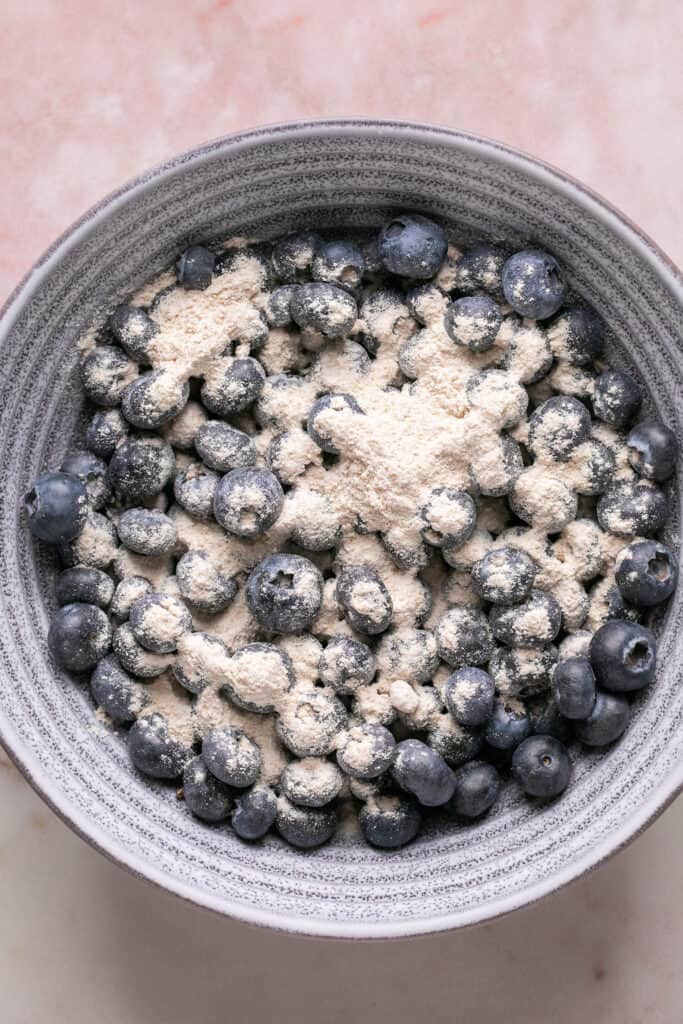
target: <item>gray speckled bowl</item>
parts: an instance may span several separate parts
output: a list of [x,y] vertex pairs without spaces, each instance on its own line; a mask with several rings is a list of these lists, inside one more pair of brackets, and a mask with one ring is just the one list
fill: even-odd
[[[90,211],[37,264],[6,306],[0,329],[0,732],[4,746],[38,792],[78,833],[119,864],[194,902],[251,922],[318,935],[359,937],[411,935],[479,922],[535,900],[593,867],[643,829],[683,785],[682,589],[669,608],[661,639],[661,665],[656,686],[642,699],[627,734],[614,749],[580,759],[570,791],[556,804],[538,810],[510,792],[489,819],[474,828],[434,828],[406,850],[384,855],[346,837],[314,853],[300,854],[272,839],[257,847],[243,845],[226,829],[210,829],[191,819],[170,788],[148,783],[131,771],[122,741],[97,725],[87,693],[52,667],[45,652],[53,563],[31,544],[20,513],[20,498],[40,469],[57,463],[77,430],[80,404],[73,344],[96,310],[117,300],[166,265],[189,242],[238,234],[271,237],[296,226],[377,225],[395,208],[419,209],[445,222],[458,238],[487,235],[535,241],[550,249],[567,268],[572,286],[604,313],[611,327],[610,352],[616,362],[636,367],[649,390],[651,408],[683,437],[681,342],[683,289],[680,277],[663,255],[629,223],[594,195],[556,171],[493,143],[441,129],[387,122],[335,121],[274,127],[233,136],[184,155],[134,181]],[[676,536],[681,490],[672,493]]]

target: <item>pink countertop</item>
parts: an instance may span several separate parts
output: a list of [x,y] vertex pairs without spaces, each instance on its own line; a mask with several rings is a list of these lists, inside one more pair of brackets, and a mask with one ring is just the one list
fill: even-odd
[[[0,12],[0,121],[5,155],[0,204],[0,298],[5,296],[47,245],[89,205],[146,167],[207,139],[255,124],[314,116],[363,115],[430,121],[491,136],[560,165],[611,200],[650,234],[673,259],[683,263],[681,188],[683,88],[680,53],[683,8],[669,0],[533,3],[523,0],[471,3],[348,0],[343,5],[307,0],[184,0],[118,0],[4,0]],[[43,806],[3,758],[0,762],[0,1018],[7,1024],[122,1024],[216,1024],[225,1020],[340,1024],[352,1021],[511,1024],[672,1024],[680,1022],[683,990],[679,951],[683,941],[683,800],[674,805],[646,835],[611,862],[568,890],[506,920],[465,933],[369,946],[288,938],[219,919],[166,896],[119,871],[77,839]]]

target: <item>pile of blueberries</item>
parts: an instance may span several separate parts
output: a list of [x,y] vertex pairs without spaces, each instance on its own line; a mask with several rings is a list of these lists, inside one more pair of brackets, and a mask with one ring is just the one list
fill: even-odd
[[[38,539],[56,545],[66,566],[56,579],[57,612],[48,640],[56,662],[73,673],[90,672],[93,697],[115,722],[130,727],[129,747],[135,767],[154,778],[182,779],[186,804],[199,817],[214,823],[230,817],[238,836],[258,840],[274,825],[285,839],[303,849],[321,844],[335,832],[335,766],[327,793],[307,796],[290,764],[278,792],[258,783],[260,756],[257,746],[236,729],[216,729],[204,737],[200,752],[172,738],[160,713],[144,717],[144,684],[162,671],[155,659],[173,652],[178,638],[192,629],[191,609],[210,615],[226,609],[243,583],[264,644],[279,634],[307,633],[320,607],[323,578],[313,561],[291,551],[269,555],[242,581],[216,574],[210,595],[195,582],[205,556],[193,550],[179,558],[175,572],[179,596],[155,594],[144,576],[115,581],[106,565],[85,556],[77,541],[87,526],[92,535],[147,557],[175,553],[174,519],[155,505],[163,494],[199,519],[214,518],[228,533],[247,539],[267,531],[280,514],[284,490],[273,471],[256,467],[253,440],[227,421],[252,408],[266,376],[255,355],[234,360],[219,385],[202,384],[198,397],[214,418],[200,428],[193,445],[207,472],[176,471],[174,449],[155,431],[180,413],[191,392],[188,384],[169,408],[155,409],[148,397],[155,370],[129,381],[130,358],[143,365],[157,325],[145,310],[125,304],[110,316],[108,342],[92,351],[83,364],[83,389],[97,408],[86,431],[86,449],[68,456],[58,471],[41,474],[25,498],[29,527]],[[647,536],[627,546],[618,559],[612,617],[593,635],[587,655],[562,658],[553,668],[552,699],[534,718],[522,701],[500,694],[485,667],[496,638],[514,676],[514,642],[521,612],[541,600],[558,633],[561,613],[553,598],[533,589],[537,566],[524,551],[510,547],[492,550],[474,566],[471,583],[490,611],[461,609],[452,650],[442,637],[438,653],[453,669],[443,692],[444,708],[475,742],[467,758],[383,724],[347,721],[352,704],[347,675],[370,682],[374,674],[373,643],[391,623],[391,601],[382,581],[372,569],[351,569],[338,576],[337,601],[356,637],[326,638],[320,675],[336,696],[316,698],[339,710],[333,729],[355,726],[374,751],[368,768],[355,769],[339,743],[335,760],[358,797],[366,786],[359,818],[364,837],[377,847],[396,848],[416,836],[424,809],[437,808],[462,821],[480,818],[496,802],[502,774],[510,772],[530,798],[556,798],[568,784],[572,767],[565,743],[573,737],[590,746],[604,746],[621,737],[630,717],[628,695],[654,680],[656,638],[638,619],[673,594],[678,572],[676,556],[664,543]],[[446,257],[447,239],[442,227],[419,215],[399,215],[371,243],[325,242],[312,233],[295,234],[254,252],[264,263],[272,287],[261,328],[252,328],[251,351],[256,354],[270,327],[294,324],[329,338],[344,337],[358,317],[356,296],[362,280],[379,280],[403,291],[408,307],[419,320],[420,302]],[[546,322],[558,312],[567,291],[561,268],[550,254],[531,249],[509,255],[489,244],[467,250],[458,264],[459,289],[445,316],[445,329],[455,342],[481,352],[492,345],[501,323],[501,302],[521,316]],[[673,433],[658,423],[644,421],[628,432],[629,461],[653,500],[638,521],[651,536],[664,524],[667,502],[655,486],[673,475],[678,449]],[[640,407],[640,389],[625,373],[606,371],[592,405],[598,418],[627,433]],[[235,258],[193,245],[177,261],[178,286],[204,290]],[[598,355],[596,314],[574,306],[567,339],[579,366]],[[386,616],[368,618],[352,599],[359,571],[386,604]],[[637,516],[642,495],[635,484],[622,486],[617,513]],[[315,429],[315,406],[308,420],[308,433],[324,452],[334,457],[335,447]],[[245,482],[263,493],[257,511],[239,506]],[[150,628],[156,610],[163,610],[166,634]],[[175,678],[194,694],[193,682],[174,666]],[[368,333],[361,339],[372,357],[374,340]],[[298,753],[283,724],[280,735]],[[558,433],[555,444],[576,445]],[[427,515],[424,539],[433,544]],[[306,537],[293,538],[305,550]],[[116,524],[104,513],[115,510]]]

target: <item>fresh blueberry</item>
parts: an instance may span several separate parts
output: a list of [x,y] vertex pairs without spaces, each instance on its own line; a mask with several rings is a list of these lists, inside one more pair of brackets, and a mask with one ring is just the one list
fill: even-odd
[[192,516],[198,519],[211,519],[214,513],[216,496],[220,478],[216,473],[208,469],[203,463],[195,462],[188,465],[176,474],[174,481],[174,496],[179,505]]
[[577,447],[589,438],[591,429],[591,419],[587,409],[579,400],[571,396],[559,395],[546,401],[534,411],[529,420],[528,447],[536,458],[550,458],[560,461],[566,461]]
[[333,752],[347,723],[347,712],[340,700],[319,689],[315,688],[308,691],[298,691],[294,700],[284,702],[280,709],[276,727],[278,735],[285,746],[297,757],[321,757]]
[[390,625],[393,614],[393,603],[386,586],[376,570],[367,566],[346,566],[338,577],[335,592],[337,601],[352,628],[367,635],[376,635],[385,631]]
[[457,345],[466,347],[473,352],[485,352],[493,346],[503,321],[502,313],[498,304],[486,295],[474,295],[460,298],[450,304],[445,313],[444,326],[448,335]]
[[600,375],[595,382],[593,397],[593,407],[594,413],[597,418],[619,430],[628,427],[638,413],[642,403],[642,391],[636,382],[627,374],[617,370],[607,370]]
[[243,538],[252,538],[264,532],[272,526],[278,518],[282,510],[284,499],[282,487],[273,473],[267,469],[254,467],[246,467],[233,470],[221,478],[216,488],[213,505],[214,515],[219,524],[230,533]]
[[100,345],[91,350],[81,364],[81,378],[84,391],[87,396],[94,404],[105,407],[113,407],[119,404],[126,388],[137,375],[137,367],[119,347]]
[[493,711],[485,729],[484,736],[486,742],[490,747],[505,752],[513,750],[529,735],[531,727],[529,718],[522,704],[516,700],[497,699],[494,703]]
[[379,795],[370,799],[361,809],[358,816],[359,825],[364,838],[370,845],[383,849],[398,849],[413,840],[420,830],[421,816],[418,804],[406,796]]
[[219,726],[212,729],[202,738],[202,757],[211,774],[223,783],[236,788],[246,788],[256,782],[261,772],[262,760],[261,749],[242,730],[229,726]]
[[337,816],[334,810],[326,808],[305,808],[294,805],[284,797],[280,797],[277,802],[276,827],[281,837],[294,847],[301,849],[311,849],[319,846],[331,839],[337,828]]
[[198,695],[211,683],[224,678],[230,668],[230,655],[226,646],[219,638],[208,633],[194,632],[185,635],[179,639],[177,656],[173,662],[172,671],[175,678],[189,693]]
[[657,532],[664,524],[668,517],[668,509],[666,497],[657,487],[645,481],[620,480],[615,482],[600,498],[596,511],[598,522],[603,530],[621,536],[637,535],[648,536]]
[[600,441],[593,439],[589,439],[584,446],[585,455],[581,463],[581,480],[573,479],[573,485],[578,494],[585,495],[600,495],[613,483],[616,465],[615,455],[612,450]]
[[473,587],[478,596],[487,602],[504,605],[522,602],[530,593],[537,573],[536,563],[525,551],[511,547],[503,547],[489,552],[472,566],[471,577]]
[[196,611],[206,614],[216,614],[226,608],[234,598],[238,589],[237,581],[234,577],[222,572],[207,553],[201,550],[192,550],[184,554],[179,560],[176,567],[176,576],[181,597]]
[[227,273],[236,274],[246,274],[252,279],[255,271],[258,278],[258,285],[261,290],[268,291],[274,286],[274,277],[271,258],[272,252],[269,243],[262,242],[247,246],[241,246],[237,248],[228,248],[217,255],[214,264],[214,276],[218,277]]
[[588,658],[584,657],[570,657],[559,661],[555,668],[553,680],[556,699],[559,712],[566,718],[574,720],[585,720],[591,715],[596,699],[596,689],[595,676]]
[[203,246],[191,246],[182,253],[176,264],[177,281],[187,290],[204,290],[210,286],[212,279],[215,259],[213,254]]
[[439,664],[439,655],[435,636],[432,631],[409,627],[405,627],[386,634],[382,639],[377,651],[380,670],[382,674],[394,679],[399,679],[409,682],[425,683],[431,680]]
[[[447,296],[437,285],[431,282],[427,282],[410,289],[405,296],[405,302],[411,315],[420,325],[427,326],[441,317],[448,304]],[[365,302],[361,310],[361,317],[365,308]]]
[[339,420],[341,425],[348,414],[364,415],[363,411],[353,396],[341,393],[324,395],[315,402],[309,412],[307,420],[307,431],[312,440],[324,451],[330,454],[338,455],[339,451],[333,439],[335,431],[335,421]]
[[109,479],[115,491],[124,503],[141,503],[153,498],[162,491],[171,478],[175,467],[175,458],[171,446],[160,439],[151,437],[139,437],[126,440],[119,445],[113,455],[109,467]]
[[511,764],[513,776],[527,795],[542,798],[556,797],[566,789],[571,775],[571,763],[567,751],[562,743],[552,736],[534,735],[524,740],[514,751]]
[[463,253],[455,268],[454,287],[455,294],[466,295],[483,290],[499,298],[503,298],[502,287],[502,276],[503,268],[507,259],[507,254],[499,248],[493,245],[483,243],[470,248]]
[[615,571],[616,582],[623,597],[627,602],[640,607],[650,607],[665,601],[676,588],[678,576],[678,562],[673,552],[665,544],[652,540],[634,542],[620,552],[617,559]]
[[524,317],[544,320],[556,313],[562,303],[566,287],[563,273],[557,261],[550,255],[540,250],[529,249],[518,252],[509,258],[504,265],[502,272],[502,286],[505,298],[514,311]]
[[111,496],[107,475],[108,468],[105,462],[89,451],[79,451],[66,456],[61,465],[60,471],[78,477],[84,485],[89,504],[92,509],[97,510],[101,508]]
[[109,326],[116,340],[131,358],[137,363],[150,363],[150,343],[157,334],[159,330],[158,326],[144,310],[129,304],[124,304],[117,307],[112,314],[109,321]]
[[204,464],[211,469],[224,473],[234,469],[253,466],[256,461],[256,452],[253,440],[249,435],[221,421],[208,420],[198,429],[195,441],[195,447]]
[[192,628],[192,619],[184,603],[172,594],[152,593],[138,598],[132,605],[129,612],[129,624],[137,641],[148,651],[161,654],[170,653],[176,649],[177,639]]
[[47,472],[38,477],[24,498],[29,527],[33,535],[52,544],[64,543],[76,538],[85,526],[88,512],[87,492],[84,485],[78,477],[62,472]]
[[188,400],[190,391],[189,382],[179,378],[169,369],[155,369],[140,376],[127,387],[122,396],[122,412],[128,422],[133,426],[143,430],[154,430],[173,419],[182,411]]
[[[381,535],[381,540],[389,556],[397,567],[403,569],[422,569],[428,565],[434,553],[434,548],[425,544],[422,540],[414,540],[405,537],[403,531],[399,528]],[[444,545],[441,549],[445,559],[448,545]],[[453,550],[457,550],[458,544]]]
[[485,614],[480,609],[465,607],[454,607],[445,612],[438,621],[435,633],[439,655],[446,663],[454,668],[458,668],[468,665],[478,666],[486,663],[493,652],[494,642],[489,623]]
[[320,657],[319,670],[320,679],[337,693],[345,696],[354,693],[358,688],[371,682],[375,675],[376,665],[373,653],[364,643],[346,636],[331,636]]
[[424,806],[439,806],[447,803],[453,794],[455,786],[455,776],[453,771],[439,754],[424,743],[416,739],[406,739],[396,745],[392,771],[393,777],[400,787],[409,792]]
[[153,778],[164,779],[174,779],[182,775],[185,766],[192,757],[192,748],[171,735],[166,718],[161,714],[156,712],[139,718],[131,727],[128,738],[128,746],[129,754],[134,765],[139,771]]
[[60,666],[70,671],[79,672],[91,669],[106,655],[110,647],[112,636],[111,627],[107,616],[103,610],[92,604],[73,603],[62,606],[57,612],[50,626],[48,637],[48,645],[53,656]]
[[293,296],[297,290],[297,285],[289,284],[275,288],[269,295],[265,309],[266,318],[271,327],[283,327],[291,324],[291,312],[290,307]]
[[385,288],[380,288],[365,295],[359,309],[359,317],[364,327],[358,337],[368,354],[374,358],[379,351],[383,338],[388,331],[399,337],[413,334],[414,324],[409,315],[405,297],[398,291]]
[[562,609],[552,594],[533,588],[528,597],[522,602],[511,607],[497,606],[492,609],[489,619],[493,634],[498,641],[511,646],[534,646],[551,642],[559,633],[562,622]]
[[553,691],[546,692],[530,699],[526,700],[524,706],[530,722],[530,730],[532,734],[551,735],[558,739],[566,745],[573,740],[572,722],[561,714]]
[[627,438],[628,458],[631,465],[641,477],[658,482],[666,481],[674,472],[678,456],[678,442],[676,436],[670,429],[655,421],[647,421],[639,424],[633,428]]
[[444,546],[454,548],[464,543],[473,533],[476,523],[476,507],[470,495],[466,492],[447,487],[437,487],[431,493],[425,504],[419,510],[419,517],[422,524],[421,536],[428,544],[439,547]]
[[85,527],[77,537],[70,541],[63,542],[58,545],[58,550],[61,561],[65,567],[74,567],[79,564],[104,570],[108,570],[117,552],[117,536],[113,523],[105,515],[91,511],[87,514]]
[[88,449],[101,458],[108,459],[112,456],[116,448],[125,438],[130,428],[118,408],[96,410],[86,430],[85,443]]
[[318,614],[322,602],[323,578],[314,564],[302,556],[281,553],[265,557],[252,571],[247,582],[246,597],[249,608],[261,626],[270,632],[297,633],[308,629]]
[[260,363],[251,356],[223,360],[219,367],[206,376],[201,389],[201,400],[206,409],[219,416],[230,417],[249,408],[259,397],[264,387],[265,373]]
[[194,815],[204,821],[214,823],[226,820],[234,804],[232,793],[228,786],[221,782],[210,773],[204,760],[201,756],[196,756],[186,764],[183,773],[183,794],[186,805]]
[[490,659],[489,671],[495,682],[497,691],[503,696],[524,699],[536,696],[550,689],[553,671],[557,658],[557,649],[550,644],[531,647],[519,647],[497,648]]
[[465,667],[450,675],[445,683],[444,700],[447,708],[459,724],[470,727],[479,726],[487,722],[492,712],[495,695],[495,687],[493,679],[487,672],[475,667]]
[[59,572],[55,580],[55,594],[57,601],[60,606],[73,603],[91,604],[106,609],[112,600],[115,588],[114,582],[108,574],[96,568],[82,565],[77,565]]
[[153,588],[149,580],[140,576],[128,576],[121,580],[117,585],[111,602],[110,611],[112,615],[121,620],[128,619],[129,610],[134,601],[148,593],[152,592]]
[[293,321],[301,328],[307,328],[319,331],[328,338],[337,338],[347,335],[358,317],[358,309],[355,299],[345,289],[318,281],[299,286],[293,296],[290,305],[290,310]]
[[352,777],[369,780],[377,778],[389,770],[393,762],[396,750],[396,742],[391,732],[383,726],[375,723],[361,722],[349,729],[342,737],[337,747],[336,754],[338,764],[346,774]]
[[308,491],[306,502],[305,511],[296,505],[296,496],[290,507],[295,513],[295,519],[291,526],[290,538],[293,544],[308,551],[319,552],[328,551],[338,545],[341,537],[341,524],[339,515],[328,497],[316,491]]
[[334,284],[352,292],[361,285],[364,269],[364,259],[361,251],[354,243],[347,241],[326,242],[318,248],[312,261],[311,268],[313,280]]
[[603,348],[604,324],[601,318],[590,308],[576,305],[569,305],[560,311],[548,328],[548,335],[552,351],[555,356],[575,366],[585,366],[600,356]]
[[482,745],[481,730],[460,725],[448,714],[448,710],[439,702],[439,715],[430,723],[427,733],[427,742],[430,747],[442,756],[447,763],[454,769],[478,756]]
[[125,670],[133,675],[146,679],[155,678],[168,669],[174,661],[174,655],[166,654],[159,654],[148,650],[139,643],[134,634],[131,625],[125,622],[115,630],[112,641],[113,650]]
[[598,691],[592,712],[589,717],[577,725],[577,735],[581,742],[592,747],[600,747],[610,744],[619,738],[625,730],[630,720],[630,707],[628,701],[620,695],[611,693],[605,693]]
[[171,552],[176,544],[177,535],[175,521],[158,509],[134,508],[122,513],[117,522],[117,530],[120,540],[128,550],[147,556],[157,556]]
[[114,722],[123,724],[135,721],[141,711],[149,702],[150,698],[144,687],[124,670],[115,656],[111,655],[101,660],[91,676],[90,685],[92,695],[95,702]]
[[276,275],[283,283],[292,284],[307,280],[310,276],[311,265],[316,252],[322,244],[320,237],[313,232],[291,233],[280,240],[273,246],[272,261]]
[[470,466],[470,472],[472,483],[483,497],[502,497],[512,492],[518,479],[522,475],[524,468],[523,457],[518,443],[507,434],[503,433],[498,439],[497,445],[490,448],[481,458],[473,457]]
[[656,665],[656,642],[653,633],[641,624],[615,619],[607,622],[596,631],[590,644],[590,660],[598,682],[606,690],[616,692],[630,691],[640,689],[648,685],[654,677]]
[[333,762],[319,758],[304,758],[288,762],[280,777],[280,788],[285,797],[296,805],[306,807],[322,807],[328,804],[338,796],[343,784],[343,777],[339,769]]
[[263,838],[274,824],[277,812],[277,800],[272,790],[266,786],[258,785],[239,796],[236,800],[232,820],[233,829],[240,838],[252,841]]
[[458,817],[470,819],[479,818],[488,812],[494,804],[500,792],[500,779],[496,768],[487,762],[471,761],[455,770],[455,789],[453,795],[444,808],[448,814]]
[[440,225],[419,214],[401,214],[395,216],[383,229],[380,236],[379,249],[380,258],[386,270],[399,276],[418,279],[426,279],[435,275],[443,263],[448,246],[447,234]]

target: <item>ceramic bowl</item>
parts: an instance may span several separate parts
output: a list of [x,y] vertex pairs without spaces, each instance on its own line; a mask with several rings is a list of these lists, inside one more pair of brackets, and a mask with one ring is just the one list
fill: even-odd
[[[378,226],[393,210],[419,210],[445,223],[458,240],[487,237],[539,243],[560,258],[573,288],[603,313],[610,327],[609,358],[639,375],[646,387],[650,410],[682,436],[682,279],[660,251],[616,211],[576,182],[531,158],[481,138],[419,125],[349,120],[282,125],[232,136],[191,151],[138,178],[91,210],[38,262],[4,308],[0,338],[0,735],[11,757],[48,804],[85,839],[122,866],[193,902],[246,921],[309,934],[352,937],[405,936],[480,922],[538,899],[580,875],[623,846],[663,809],[683,784],[683,635],[681,629],[683,587],[671,603],[661,630],[661,661],[656,686],[641,699],[627,733],[614,748],[580,757],[570,789],[559,802],[537,809],[509,790],[490,818],[472,828],[434,826],[404,851],[382,854],[347,836],[311,854],[297,852],[273,838],[258,846],[243,845],[228,829],[207,828],[191,818],[170,788],[145,781],[131,770],[122,738],[98,725],[87,691],[53,668],[46,651],[53,567],[50,554],[32,544],[21,514],[21,497],[39,470],[57,465],[80,428],[81,404],[73,344],[98,309],[113,304],[167,265],[187,243],[238,235],[271,238],[295,227]],[[672,536],[677,539],[681,490],[672,487]]]

